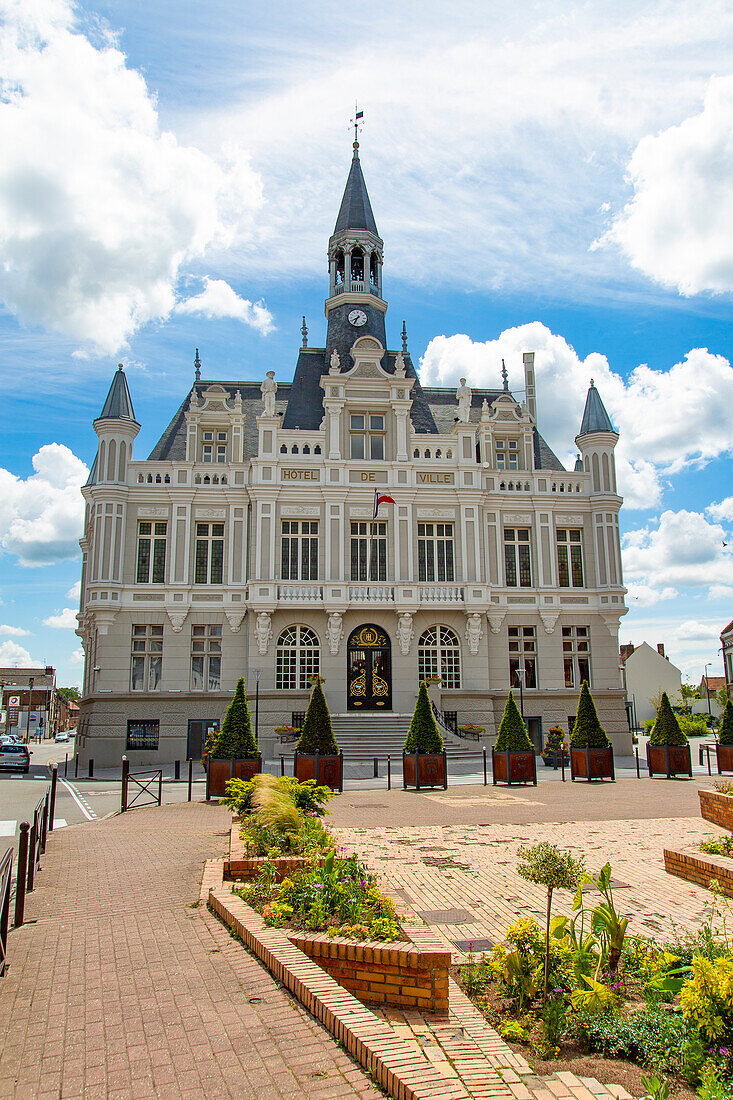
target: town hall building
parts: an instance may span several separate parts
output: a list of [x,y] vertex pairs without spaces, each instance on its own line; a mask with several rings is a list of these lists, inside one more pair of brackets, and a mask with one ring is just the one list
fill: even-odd
[[328,252],[325,347],[310,347],[305,323],[292,382],[270,369],[262,382],[203,378],[197,351],[194,383],[147,460],[133,456],[139,426],[122,366],[94,425],[99,447],[87,484],[79,628],[86,659],[77,745],[81,760],[116,766],[125,752],[134,764],[199,757],[206,729],[220,721],[241,675],[257,701],[261,743],[279,726],[296,724],[305,709],[313,676],[322,675],[328,704],[342,731],[357,728],[361,752],[390,724],[409,721],[421,679],[434,677],[432,695],[448,728],[479,724],[492,744],[511,687],[517,696],[538,749],[549,726],[572,724],[581,683],[588,679],[601,718],[618,752],[631,752],[619,667],[618,630],[624,604],[614,451],[618,438],[592,380],[576,442],[579,458],[567,471],[542,437],[532,349],[523,354],[524,393],[515,399],[498,363],[496,389],[422,387],[410,355],[404,322],[396,351],[388,343],[382,276],[383,251],[355,143],[349,175]]

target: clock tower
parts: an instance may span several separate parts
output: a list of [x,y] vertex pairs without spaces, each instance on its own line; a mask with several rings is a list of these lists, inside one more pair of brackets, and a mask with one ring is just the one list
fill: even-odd
[[382,297],[383,242],[378,233],[359,159],[359,143],[356,139],[353,144],[353,157],[335,228],[328,245],[329,275],[329,296],[324,306],[327,320],[326,364],[335,349],[339,354],[342,371],[352,369],[350,350],[358,336],[373,335],[386,349],[385,316],[387,304]]

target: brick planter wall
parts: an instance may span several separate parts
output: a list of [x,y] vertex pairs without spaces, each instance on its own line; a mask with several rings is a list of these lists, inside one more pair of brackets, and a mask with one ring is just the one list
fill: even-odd
[[368,1003],[389,1004],[430,1012],[444,1014],[448,1012],[448,986],[451,953],[444,950],[428,950],[406,943],[386,945],[379,941],[356,942],[352,940],[300,933],[287,933],[289,940],[360,1000]]
[[700,809],[701,815],[704,819],[733,832],[733,797],[710,789],[699,790]]
[[[224,879],[247,881],[257,877],[263,865],[267,861],[265,857],[247,856],[245,846],[240,837],[241,821],[235,818],[231,827],[230,838],[230,858],[224,861]],[[299,856],[287,857],[283,856],[275,860],[277,882],[281,882],[286,877],[295,871],[313,864],[313,860]],[[319,865],[323,865],[326,857],[322,857],[319,861]]]
[[733,898],[733,860],[705,853],[679,850],[664,849],[664,859],[666,871],[704,888],[709,889],[711,879],[717,879],[722,893]]

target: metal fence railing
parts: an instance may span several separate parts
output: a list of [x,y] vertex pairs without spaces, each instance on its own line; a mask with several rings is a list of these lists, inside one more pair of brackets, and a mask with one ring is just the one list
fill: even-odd
[[4,976],[7,966],[7,943],[12,875],[13,849],[9,847],[0,861],[0,977]]

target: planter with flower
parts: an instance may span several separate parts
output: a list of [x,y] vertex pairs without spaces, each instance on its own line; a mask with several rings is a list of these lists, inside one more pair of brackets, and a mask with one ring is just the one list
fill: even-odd
[[485,732],[485,727],[475,724],[468,723],[457,726],[457,729],[459,736],[478,741]]
[[294,755],[294,775],[301,782],[312,779],[335,790],[343,791],[343,755],[340,751],[333,732],[330,715],[322,687],[323,678],[318,676],[314,678],[313,687]]
[[537,783],[536,762],[535,753],[524,722],[510,689],[495,745],[492,750],[492,758],[493,786],[500,782],[510,785],[514,783]]
[[296,741],[300,733],[300,727],[289,725],[281,725],[279,726],[273,727],[273,732],[278,734],[280,741]]
[[594,779],[608,779],[615,781],[613,749],[604,729],[600,724],[587,681],[583,680],[575,722],[570,741],[571,771],[571,779],[586,778],[589,782]]
[[420,686],[410,727],[403,749],[403,789],[441,786],[447,789],[447,767],[443,739],[437,726],[428,693],[427,681],[423,680]]
[[662,695],[655,722],[646,748],[648,769],[650,777],[660,773],[668,778],[683,774],[692,777],[691,753],[688,741],[675,716],[665,691]]
[[548,732],[544,748],[541,754],[544,765],[556,769],[562,765],[567,765],[570,759],[565,738],[565,734],[562,728],[558,726],[552,726]]
[[717,766],[718,774],[728,771],[733,771],[733,704],[727,699],[721,720],[716,745]]
[[207,798],[224,796],[227,782],[234,777],[246,781],[261,771],[262,759],[252,727],[245,690],[244,679],[240,678],[232,701],[227,709],[225,717],[211,744],[208,758],[207,779]]

